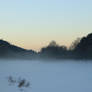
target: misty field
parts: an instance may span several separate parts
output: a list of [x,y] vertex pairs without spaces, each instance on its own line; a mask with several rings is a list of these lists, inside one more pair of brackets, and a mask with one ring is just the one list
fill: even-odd
[[[92,63],[88,61],[69,61],[71,60],[63,61],[56,61],[52,62],[48,61],[49,62],[43,61],[31,61],[13,60],[15,61],[0,60],[0,92],[33,92],[92,92]],[[8,78],[9,76],[13,76],[11,77],[15,80],[23,79],[23,78],[29,82],[30,83],[30,87],[24,87],[20,89],[19,87],[18,89],[18,85],[17,83],[13,84],[9,84]]]

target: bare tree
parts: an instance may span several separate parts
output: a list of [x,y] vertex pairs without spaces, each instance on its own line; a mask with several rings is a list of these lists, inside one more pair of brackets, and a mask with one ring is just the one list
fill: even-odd
[[70,50],[74,50],[75,48],[78,44],[79,43],[80,43],[81,38],[77,38],[76,40],[72,42],[71,46],[69,48]]

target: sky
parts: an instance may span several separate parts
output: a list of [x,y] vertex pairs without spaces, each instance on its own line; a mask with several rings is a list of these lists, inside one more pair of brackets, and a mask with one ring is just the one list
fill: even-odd
[[92,32],[92,0],[0,0],[0,39],[3,39],[8,41],[11,43],[16,45],[27,49],[40,50],[40,48],[41,48],[49,44],[50,41],[55,40],[58,44],[63,45],[65,45],[69,47],[72,42],[72,41],[76,40],[76,38],[85,36],[90,33]]

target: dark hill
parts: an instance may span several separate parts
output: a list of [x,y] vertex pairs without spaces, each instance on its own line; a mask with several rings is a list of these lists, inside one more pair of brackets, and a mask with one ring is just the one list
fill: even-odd
[[80,41],[80,43],[76,46],[74,51],[76,54],[77,57],[78,55],[78,58],[85,59],[92,59],[92,33],[90,34],[88,34],[87,37],[83,37]]
[[2,40],[0,40],[0,58],[14,58],[27,59],[31,59],[36,56],[37,53],[35,51],[31,50],[27,50],[25,49],[11,44],[6,41]]

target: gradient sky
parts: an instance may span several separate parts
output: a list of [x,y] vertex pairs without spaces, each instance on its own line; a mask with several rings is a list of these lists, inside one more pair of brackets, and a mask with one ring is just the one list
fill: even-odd
[[87,35],[87,34],[92,32],[92,0],[0,0],[0,38],[8,41],[12,43],[13,44],[23,47],[27,49],[31,49],[38,50],[42,47],[47,45],[51,40],[55,40],[58,44],[63,45],[69,46],[72,42],[74,40],[78,37],[81,37]]

